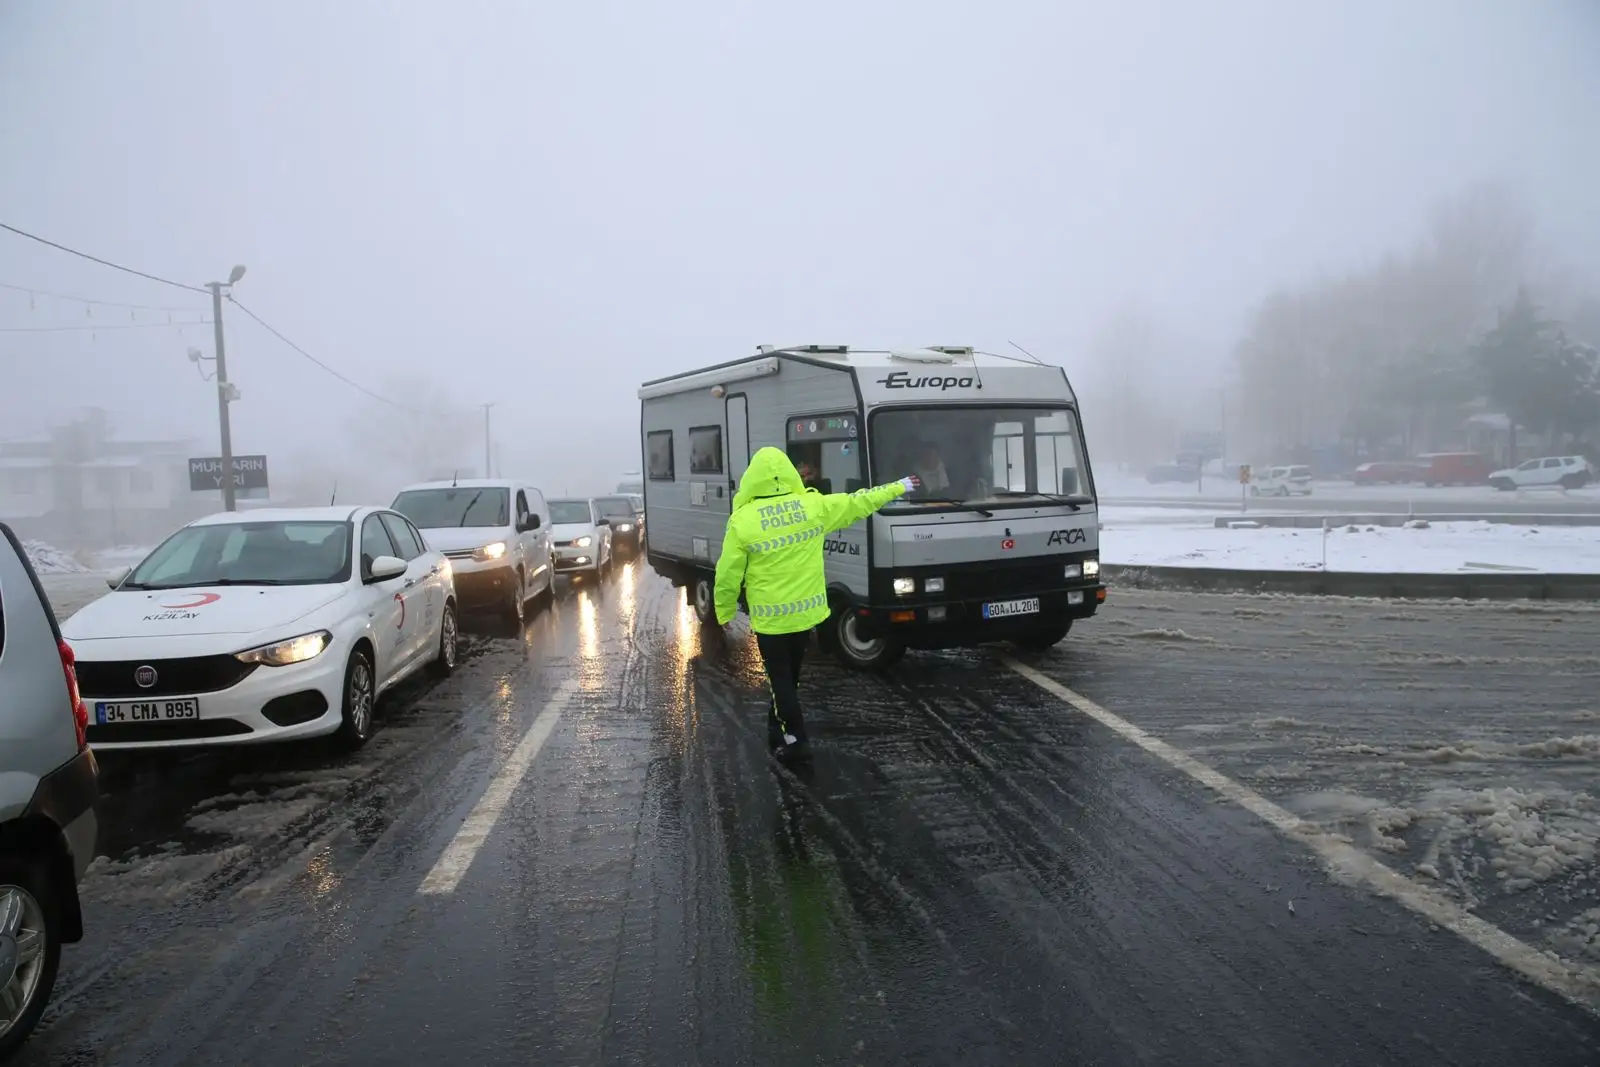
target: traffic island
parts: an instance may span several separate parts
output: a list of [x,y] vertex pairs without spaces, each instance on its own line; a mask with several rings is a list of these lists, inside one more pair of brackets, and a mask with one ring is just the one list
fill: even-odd
[[1413,599],[1526,600],[1600,601],[1600,574],[1495,573],[1391,573],[1313,570],[1251,570],[1231,568],[1104,564],[1101,575],[1111,587],[1220,593],[1272,594]]

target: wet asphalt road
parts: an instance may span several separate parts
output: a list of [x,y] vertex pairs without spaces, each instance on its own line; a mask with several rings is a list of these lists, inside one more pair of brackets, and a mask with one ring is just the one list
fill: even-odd
[[[519,635],[475,635],[457,677],[396,692],[380,711],[380,734],[354,759],[316,747],[190,756],[112,766],[104,805],[106,853],[86,882],[88,940],[68,950],[57,1002],[22,1064],[1185,1064],[1600,1064],[1600,1018],[1514,975],[1445,929],[1327,875],[1308,851],[1011,671],[996,651],[911,656],[887,678],[849,676],[819,658],[806,678],[819,762],[803,779],[771,766],[764,754],[760,676],[744,626],[704,636],[670,588],[634,567],[599,585],[568,590]],[[1107,610],[1034,667],[1288,807],[1316,814],[1392,863],[1433,860],[1492,922],[1592,968],[1587,946],[1550,938],[1599,903],[1593,851],[1517,892],[1437,852],[1442,824],[1419,790],[1523,788],[1563,796],[1564,839],[1577,839],[1596,765],[1581,745],[1536,761],[1513,741],[1599,732],[1592,689],[1600,615],[1586,608],[1507,610],[1476,605],[1340,606],[1341,601],[1114,593]],[[568,683],[573,688],[553,729],[453,893],[417,892],[499,769]],[[1347,802],[1363,795],[1416,815],[1367,841],[1373,814]],[[1475,744],[1486,758],[1439,761],[1436,750]]]

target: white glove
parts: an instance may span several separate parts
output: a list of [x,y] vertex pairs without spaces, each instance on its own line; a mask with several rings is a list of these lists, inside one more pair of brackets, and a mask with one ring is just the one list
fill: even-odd
[[921,480],[915,475],[909,475],[899,480],[899,483],[907,494],[915,491],[921,487]]

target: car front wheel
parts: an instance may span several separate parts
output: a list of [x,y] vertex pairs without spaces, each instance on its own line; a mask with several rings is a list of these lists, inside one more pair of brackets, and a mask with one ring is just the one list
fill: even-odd
[[61,951],[60,928],[51,887],[43,865],[12,856],[0,857],[0,1062],[8,1059],[26,1040],[45,1010],[57,975]]
[[440,627],[440,637],[436,655],[429,667],[436,677],[444,678],[454,673],[457,663],[459,648],[459,633],[455,605],[447,602],[443,610]]
[[514,576],[514,580],[502,606],[502,614],[508,624],[519,627],[525,622],[526,584],[524,571],[519,567]]
[[336,736],[340,744],[347,749],[356,749],[365,744],[371,735],[376,696],[376,680],[372,657],[363,649],[357,649],[350,657],[345,675],[341,722]]

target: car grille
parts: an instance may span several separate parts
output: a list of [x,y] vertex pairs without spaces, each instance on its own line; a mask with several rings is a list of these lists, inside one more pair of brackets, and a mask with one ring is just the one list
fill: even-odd
[[[81,693],[84,697],[101,699],[199,694],[220,691],[236,685],[255,670],[256,665],[243,663],[230,654],[188,658],[115,661],[77,661],[76,668]],[[148,687],[141,687],[134,678],[140,667],[152,667],[156,673],[155,683]]]
[[92,724],[87,727],[86,738],[91,746],[98,744],[131,743],[186,740],[198,740],[239,735],[252,733],[251,728],[240,722],[230,719],[205,719],[173,722],[146,722],[102,725]]
[[463,549],[459,550],[449,550],[442,553],[446,558],[453,559],[467,559],[472,558],[475,554],[475,550],[469,549]]

